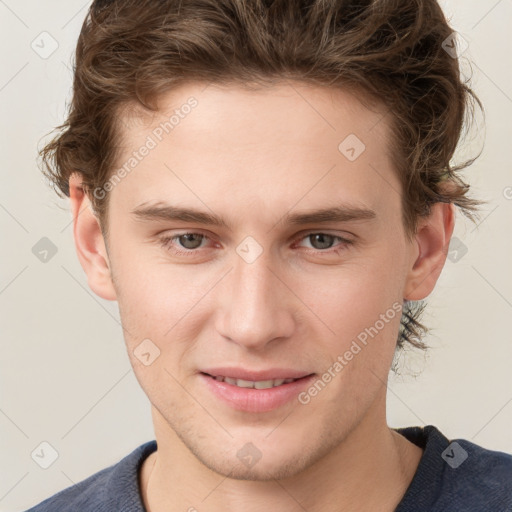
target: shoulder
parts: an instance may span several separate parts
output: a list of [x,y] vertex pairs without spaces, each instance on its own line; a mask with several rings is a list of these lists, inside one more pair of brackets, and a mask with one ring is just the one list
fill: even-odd
[[[453,481],[451,486],[458,497],[467,499],[478,496],[481,501],[484,496],[487,506],[495,505],[508,507],[494,510],[512,511],[512,454],[486,449],[467,440],[457,439],[450,443],[442,455],[450,469],[446,468],[448,481]],[[461,464],[451,462],[457,458],[457,452],[460,453]]]
[[138,485],[138,471],[144,459],[157,449],[156,441],[152,440],[138,447],[132,452],[117,463],[99,471],[78,483],[62,490],[25,512],[74,512],[78,510],[82,512],[110,512],[114,510],[122,510],[126,512],[143,512],[143,508]]
[[[416,511],[422,510],[437,511],[458,509],[473,512],[481,512],[490,510],[504,512],[512,512],[512,455],[499,451],[490,450],[464,439],[448,439],[435,427],[430,425],[425,427],[411,427],[396,430],[411,441],[423,448],[424,452],[416,473],[397,512]],[[418,508],[418,503],[421,503],[422,508]],[[414,508],[408,508],[414,503]]]

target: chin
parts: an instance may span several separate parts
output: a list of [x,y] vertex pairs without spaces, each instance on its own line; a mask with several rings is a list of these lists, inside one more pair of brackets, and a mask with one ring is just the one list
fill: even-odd
[[[216,454],[215,447],[197,446],[189,446],[190,450],[203,465],[221,476],[236,480],[259,481],[267,481],[284,479],[295,476],[311,466],[329,452],[329,447],[319,446],[316,450],[311,446],[306,452],[306,447],[297,441],[289,446],[271,447],[262,448],[261,452],[249,442],[241,448],[232,446]],[[248,454],[253,455],[252,459],[243,456]]]
[[235,458],[235,459],[218,463],[220,460],[212,461],[212,465],[208,465],[207,461],[202,461],[209,469],[225,477],[236,480],[255,481],[266,481],[279,480],[292,477],[301,472],[307,466],[307,462],[303,460],[281,460],[263,461],[262,459],[251,467],[245,465]]

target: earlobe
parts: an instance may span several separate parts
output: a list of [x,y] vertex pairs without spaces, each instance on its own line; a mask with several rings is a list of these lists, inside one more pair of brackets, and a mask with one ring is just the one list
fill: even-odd
[[407,277],[404,296],[404,300],[421,300],[425,298],[432,292],[444,266],[450,242],[454,227],[455,217],[454,205],[450,203],[436,203],[432,205],[430,215],[420,221],[415,239],[418,249],[417,256],[412,263]]
[[74,173],[69,179],[71,211],[73,216],[73,232],[78,258],[87,276],[89,286],[97,295],[106,300],[116,300],[116,294],[112,279],[109,259],[100,225],[97,218],[94,214],[91,203],[82,186],[82,180],[79,173]]

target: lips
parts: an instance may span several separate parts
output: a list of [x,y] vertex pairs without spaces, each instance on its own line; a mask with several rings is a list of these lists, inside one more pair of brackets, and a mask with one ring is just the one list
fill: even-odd
[[231,408],[240,411],[251,413],[262,413],[271,411],[293,402],[302,391],[309,386],[314,379],[316,374],[290,369],[272,369],[260,371],[250,371],[238,368],[211,368],[198,372],[201,384],[209,395],[215,397]]
[[262,370],[246,370],[242,368],[228,367],[216,367],[214,368],[207,368],[200,371],[200,373],[206,374],[214,378],[219,377],[247,381],[252,382],[276,380],[281,379],[286,380],[291,379],[296,380],[310,375],[313,373],[294,369],[280,368],[273,368]]
[[212,377],[217,381],[222,382],[239,387],[243,388],[256,389],[267,389],[286,384],[296,381],[297,379],[290,378],[284,379],[274,379],[254,381],[242,379],[237,379],[229,377],[219,376]]

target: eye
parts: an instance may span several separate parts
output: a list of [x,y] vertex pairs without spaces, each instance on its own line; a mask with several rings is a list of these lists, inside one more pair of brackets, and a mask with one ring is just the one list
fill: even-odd
[[[165,249],[178,256],[188,256],[192,257],[200,252],[198,249],[204,248],[203,242],[211,239],[207,236],[198,232],[183,232],[171,236],[169,235],[164,236],[159,239],[160,245]],[[331,234],[320,232],[309,232],[296,240],[296,242],[300,242],[309,240],[312,246],[312,253],[339,253],[355,242],[346,238]],[[339,241],[338,245],[333,245],[335,241]]]
[[[178,255],[194,253],[200,247],[203,240],[207,238],[206,236],[200,233],[192,232],[187,232],[171,236],[165,236],[160,239],[160,242],[163,247]],[[176,249],[176,240],[179,245]],[[180,246],[184,249],[185,250],[180,250]]]
[[[347,246],[353,244],[353,241],[339,236],[321,232],[310,232],[300,238],[299,241],[308,241],[308,239],[316,252],[338,252],[343,249]],[[337,240],[340,242],[333,251],[326,251],[326,249],[330,249],[333,247],[333,243]]]

